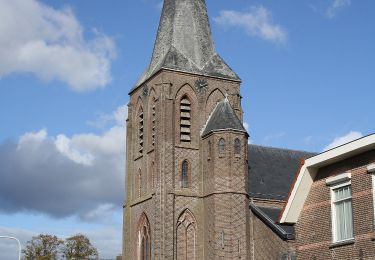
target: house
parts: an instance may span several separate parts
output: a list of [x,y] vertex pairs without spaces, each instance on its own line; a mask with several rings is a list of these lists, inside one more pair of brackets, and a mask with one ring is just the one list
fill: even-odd
[[280,223],[287,224],[295,224],[296,236],[296,246],[298,259],[374,259],[375,255],[374,209],[375,139],[375,133],[317,155],[306,160],[299,170],[280,218]]

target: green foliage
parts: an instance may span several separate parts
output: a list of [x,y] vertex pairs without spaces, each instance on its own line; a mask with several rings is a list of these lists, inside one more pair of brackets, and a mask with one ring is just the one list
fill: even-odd
[[32,240],[27,242],[26,248],[22,250],[26,260],[53,260],[57,259],[58,255],[63,244],[63,240],[60,239],[55,236],[41,234],[32,238]]
[[55,236],[44,234],[40,234],[27,242],[26,247],[22,251],[25,260],[56,260],[60,259],[79,260],[95,260],[99,259],[97,249],[93,246],[88,238],[82,234],[78,234],[68,238],[64,241]]
[[88,238],[82,234],[78,234],[66,239],[65,245],[63,251],[63,255],[67,258],[65,259],[85,260],[90,259],[98,259],[98,253],[96,248],[92,246]]

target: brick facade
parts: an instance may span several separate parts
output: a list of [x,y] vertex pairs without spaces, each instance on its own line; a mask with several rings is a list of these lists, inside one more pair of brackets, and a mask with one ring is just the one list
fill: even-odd
[[[375,162],[375,151],[373,150],[327,166],[319,169],[296,226],[297,242],[298,259],[356,259],[360,260],[369,259],[374,259],[375,253],[375,246],[373,241],[375,237],[374,228],[374,216],[371,174],[367,173],[367,166]],[[353,215],[354,235],[354,240],[344,244],[337,244],[333,243],[332,235],[331,202],[330,187],[326,185],[326,179],[344,172],[351,172],[351,178]]]
[[[214,133],[202,139],[200,133],[217,102],[223,99],[225,93],[237,116],[242,119],[242,112],[239,91],[240,86],[238,82],[206,77],[207,89],[202,93],[195,88],[195,82],[203,77],[180,72],[162,71],[142,86],[132,92],[127,123],[127,196],[124,211],[124,259],[139,259],[139,244],[136,240],[140,232],[137,228],[141,217],[146,215],[151,229],[152,251],[153,259],[188,259],[222,259],[249,259],[250,250],[249,235],[249,216],[247,184],[247,136],[243,133],[228,130],[218,133]],[[180,121],[179,100],[186,95],[191,102],[191,142],[180,142]],[[189,188],[181,188],[181,165],[184,160],[188,161],[189,175]],[[150,137],[152,121],[150,109],[155,106],[155,144],[153,145]],[[139,110],[143,110],[143,151],[139,153],[140,137]],[[187,211],[194,221],[194,226],[182,228],[186,223],[180,219]],[[234,139],[240,139],[241,149],[239,154],[234,154]],[[222,137],[225,141],[225,152],[219,152],[218,141]],[[186,250],[180,246],[185,243],[192,245]],[[210,152],[208,142],[211,143]],[[181,244],[183,239],[188,240]]]

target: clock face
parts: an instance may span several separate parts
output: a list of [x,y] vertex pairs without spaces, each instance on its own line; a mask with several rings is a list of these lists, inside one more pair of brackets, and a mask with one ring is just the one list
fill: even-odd
[[206,79],[199,79],[195,82],[195,86],[199,93],[205,92],[207,90],[208,84]]

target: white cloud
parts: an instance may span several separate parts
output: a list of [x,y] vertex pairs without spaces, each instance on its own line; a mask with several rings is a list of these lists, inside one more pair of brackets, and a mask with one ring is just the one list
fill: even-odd
[[122,106],[112,113],[113,122],[112,126],[101,134],[86,133],[73,135],[71,138],[63,134],[51,137],[45,129],[32,133],[27,133],[20,137],[17,142],[6,142],[0,145],[0,174],[2,178],[0,185],[0,212],[11,213],[28,211],[38,213],[42,213],[59,218],[73,215],[77,215],[84,221],[99,219],[100,212],[112,205],[114,207],[121,208],[124,190],[125,144],[125,127],[124,123],[127,111],[126,106]]
[[266,8],[262,6],[252,6],[248,12],[242,12],[227,10],[221,11],[219,16],[213,19],[218,23],[227,26],[234,26],[244,28],[248,34],[254,36],[259,37],[265,40],[278,43],[285,43],[287,40],[287,31],[281,26],[272,22],[272,15],[270,11]]
[[352,131],[347,134],[346,135],[334,138],[334,140],[322,150],[325,151],[326,151],[334,148],[352,141],[360,138],[364,136],[363,135],[361,132],[353,131]]
[[115,56],[115,44],[109,37],[99,33],[94,28],[92,39],[86,39],[83,35],[84,29],[75,16],[72,10],[68,7],[58,10],[35,0],[0,0],[0,7],[0,77],[13,73],[32,73],[44,80],[59,80],[68,84],[75,91],[85,91],[105,87],[111,80],[110,70],[111,66],[111,61]]
[[334,18],[340,10],[341,10],[350,6],[351,4],[351,0],[333,0],[331,5],[330,5],[326,11],[326,13],[327,17],[332,18]]

